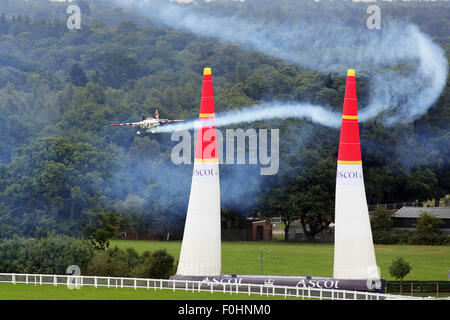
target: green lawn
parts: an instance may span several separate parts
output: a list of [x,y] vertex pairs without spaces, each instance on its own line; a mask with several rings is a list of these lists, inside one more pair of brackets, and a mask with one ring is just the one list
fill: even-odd
[[[0,283],[0,300],[245,300],[285,300],[283,296],[252,295],[242,294],[234,294],[218,292],[214,293],[206,292],[197,292],[178,290],[174,292],[166,289],[162,290],[147,289],[121,288],[94,287],[86,286],[79,289],[70,289],[64,285],[54,286],[50,284],[39,285],[27,284],[18,284]],[[294,297],[287,297],[287,299],[298,299]]]
[[[222,271],[226,274],[261,274],[261,264],[259,258],[262,249],[263,251],[263,273],[269,275],[298,275],[331,276],[333,272],[333,244],[288,243],[280,242],[222,242]],[[382,277],[388,280],[396,280],[390,276],[388,269],[393,259],[399,256],[404,258],[413,268],[404,280],[448,280],[448,270],[450,270],[450,246],[421,246],[399,245],[375,245],[377,263],[381,270]],[[147,250],[153,251],[164,248],[178,260],[181,246],[181,241],[124,241],[116,240],[111,242],[111,246],[126,247],[133,247],[139,252]]]

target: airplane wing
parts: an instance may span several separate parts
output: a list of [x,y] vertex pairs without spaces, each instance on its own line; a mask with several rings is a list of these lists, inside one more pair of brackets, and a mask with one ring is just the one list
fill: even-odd
[[162,123],[168,123],[177,122],[181,122],[185,120],[172,120],[164,119],[160,119],[159,121],[160,125]]
[[112,124],[109,126],[131,126],[135,127],[140,125],[140,122],[134,122],[130,123],[126,123]]

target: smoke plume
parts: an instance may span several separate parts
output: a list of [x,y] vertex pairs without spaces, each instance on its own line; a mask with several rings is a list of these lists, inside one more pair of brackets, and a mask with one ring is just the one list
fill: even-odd
[[[246,107],[239,109],[235,109],[225,112],[221,112],[217,113],[213,123],[217,127],[229,126],[241,123],[248,123],[256,121],[278,119],[301,118],[330,127],[337,128],[340,126],[340,114],[320,106],[310,104],[300,103],[272,102],[267,102],[250,107]],[[198,120],[191,120],[186,122],[164,125],[151,130],[155,132],[169,132],[196,129],[200,126]],[[202,125],[208,126],[208,121],[203,121]]]
[[[244,17],[237,15],[206,14],[198,11],[194,5],[184,6],[163,0],[141,1],[114,0],[119,6],[141,13],[162,24],[175,29],[191,32],[200,36],[216,38],[225,43],[237,43],[273,57],[281,59],[287,63],[295,64],[325,73],[338,72],[344,75],[348,68],[356,69],[356,73],[365,73],[370,80],[370,95],[368,105],[361,108],[360,120],[365,121],[381,115],[386,124],[394,125],[401,121],[411,121],[423,115],[437,100],[446,84],[448,69],[448,63],[443,50],[416,26],[405,22],[384,22],[381,30],[370,30],[362,23],[360,27],[348,26],[337,18],[330,18],[326,21],[316,21],[312,25],[301,21],[266,22],[256,17]],[[321,112],[322,119],[326,120],[327,112]],[[308,110],[316,112],[319,108],[311,108]],[[327,126],[327,121],[317,121]]]

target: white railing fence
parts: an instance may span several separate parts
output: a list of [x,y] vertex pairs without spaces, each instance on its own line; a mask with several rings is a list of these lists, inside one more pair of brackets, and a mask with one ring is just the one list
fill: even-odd
[[36,285],[44,285],[67,286],[72,289],[87,286],[115,288],[132,288],[136,289],[141,288],[151,290],[180,290],[192,292],[219,292],[233,294],[242,294],[268,296],[276,296],[293,297],[301,299],[354,300],[385,300],[390,299],[412,300],[432,299],[431,297],[427,298],[404,296],[388,294],[330,289],[308,288],[254,284],[224,283],[184,280],[156,279],[113,277],[66,275],[32,274],[0,273],[0,283],[4,283]]

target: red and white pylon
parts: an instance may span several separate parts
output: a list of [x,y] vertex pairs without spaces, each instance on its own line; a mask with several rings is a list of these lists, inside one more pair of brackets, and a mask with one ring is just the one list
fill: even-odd
[[211,68],[204,68],[201,103],[199,119],[200,125],[198,130],[190,195],[178,267],[176,275],[189,276],[216,276],[221,274],[221,232],[220,199],[219,165],[215,121],[215,114]]
[[369,279],[374,280],[379,279],[380,275],[377,268],[364,184],[360,142],[358,117],[355,72],[352,68],[347,71],[347,78],[340,137],[337,167],[335,202],[334,278],[343,279]]

